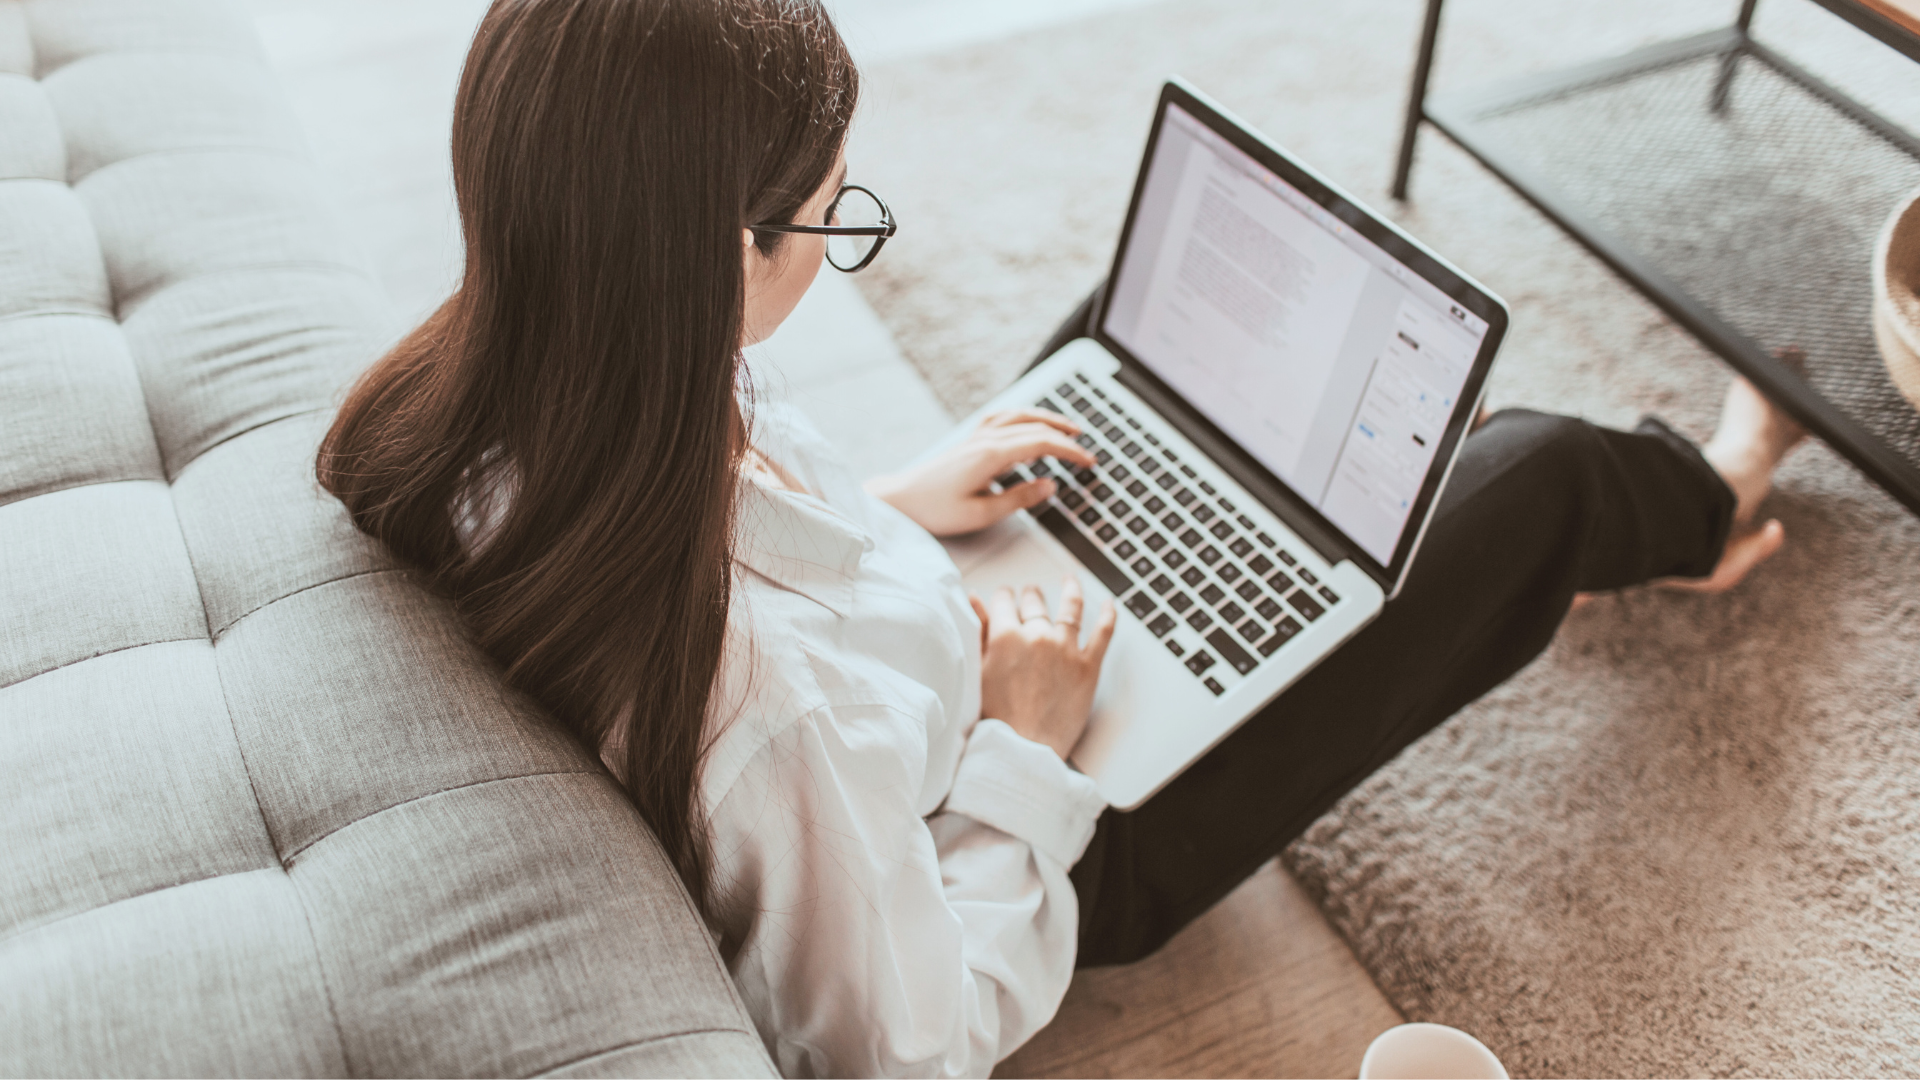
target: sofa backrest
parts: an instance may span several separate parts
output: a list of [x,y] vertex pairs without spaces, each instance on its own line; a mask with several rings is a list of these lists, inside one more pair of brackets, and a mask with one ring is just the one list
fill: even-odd
[[377,285],[349,253],[248,23],[218,4],[185,0],[0,0],[0,1074],[353,1075],[772,1075],[772,1067],[687,896],[639,817],[595,759],[501,683],[451,614],[351,525],[313,478],[313,451],[345,384],[371,360],[389,329]]

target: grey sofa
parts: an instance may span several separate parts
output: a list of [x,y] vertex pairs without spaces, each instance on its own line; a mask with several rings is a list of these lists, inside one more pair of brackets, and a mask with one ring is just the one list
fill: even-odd
[[358,533],[312,479],[312,451],[346,382],[373,357],[389,324],[371,277],[348,256],[247,21],[221,6],[168,0],[0,1],[0,1074],[774,1075],[717,954],[646,828],[593,757],[501,684],[447,611]]

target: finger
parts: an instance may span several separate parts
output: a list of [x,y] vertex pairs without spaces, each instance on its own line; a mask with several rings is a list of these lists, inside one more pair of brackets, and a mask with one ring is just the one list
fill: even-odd
[[1083,650],[1083,655],[1097,666],[1102,663],[1116,627],[1117,613],[1113,600],[1110,598],[1103,603],[1100,617],[1089,635]]
[[981,645],[983,654],[986,646],[991,620],[989,612],[986,605],[975,592],[968,591],[968,599],[981,627]]
[[1044,595],[1036,585],[1026,585],[1021,589],[1019,599],[1019,616],[1023,622],[1033,620],[1046,621],[1048,617],[1047,603]]
[[1082,430],[1078,424],[1064,415],[1043,409],[1023,408],[996,412],[985,417],[980,424],[981,429],[992,427],[996,428],[1035,422],[1045,424],[1071,436],[1077,436]]
[[1040,425],[1023,425],[997,434],[986,446],[998,469],[1003,469],[1014,464],[1026,463],[1043,456],[1050,456],[1084,466],[1096,464],[1093,454],[1061,433]]
[[958,532],[971,532],[991,526],[1018,510],[1031,508],[1044,502],[1056,492],[1058,486],[1049,477],[1023,483],[998,493],[982,494],[967,498],[961,505],[961,520],[956,527]]
[[1014,592],[1010,586],[1000,586],[994,592],[990,606],[991,624],[994,633],[1005,633],[1018,626],[1020,619]]
[[1059,624],[1073,628],[1077,639],[1078,629],[1083,615],[1084,601],[1083,591],[1077,577],[1070,574],[1063,578],[1058,616],[1055,621]]

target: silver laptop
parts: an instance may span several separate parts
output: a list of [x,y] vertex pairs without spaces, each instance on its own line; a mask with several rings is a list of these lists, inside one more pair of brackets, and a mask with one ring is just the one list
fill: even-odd
[[1044,361],[955,430],[956,439],[988,411],[1037,406],[1073,417],[1100,466],[1085,470],[1047,458],[1002,477],[1003,486],[1045,473],[1061,485],[1051,502],[947,545],[971,589],[1038,583],[1053,601],[1064,571],[1080,575],[1092,608],[1110,594],[1122,609],[1087,731],[1071,759],[1118,809],[1139,805],[1378,615],[1401,587],[1471,419],[1508,320],[1501,300],[1177,79],[1161,95],[1118,249],[1091,332]]

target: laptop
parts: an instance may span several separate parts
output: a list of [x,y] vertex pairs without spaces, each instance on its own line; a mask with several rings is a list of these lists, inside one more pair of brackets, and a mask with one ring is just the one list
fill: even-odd
[[1177,78],[1162,90],[1107,285],[1092,317],[1092,332],[1042,361],[929,453],[951,445],[990,411],[1035,406],[1074,418],[1100,465],[1084,469],[1046,458],[999,478],[1002,487],[1045,474],[1059,482],[1055,498],[984,531],[946,543],[970,589],[1039,584],[1053,603],[1064,573],[1078,574],[1092,610],[1109,595],[1121,609],[1086,732],[1070,759],[1117,809],[1138,806],[1381,613],[1402,586],[1480,399],[1509,315],[1487,290]]

